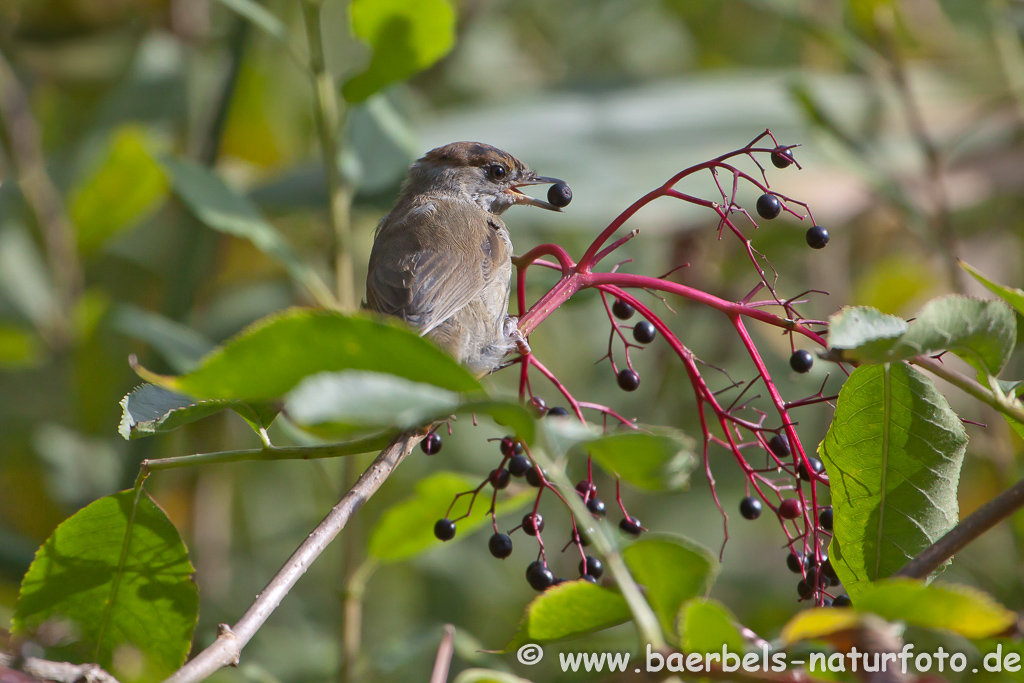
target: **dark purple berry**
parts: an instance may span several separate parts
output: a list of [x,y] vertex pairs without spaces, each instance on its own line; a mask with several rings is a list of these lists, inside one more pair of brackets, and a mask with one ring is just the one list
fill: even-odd
[[834,515],[833,508],[829,507],[822,510],[819,515],[819,523],[822,529],[826,531],[832,531],[833,529]]
[[493,488],[498,490],[505,489],[509,485],[511,476],[509,470],[502,468],[496,468],[490,472],[488,479]]
[[620,521],[619,526],[620,530],[627,534],[638,538],[644,531],[639,520],[634,517],[627,517],[629,518],[624,518]]
[[596,497],[592,497],[586,504],[588,509],[595,517],[602,518],[606,515],[606,508],[605,503]]
[[631,392],[636,390],[640,384],[640,377],[633,369],[625,368],[620,370],[617,376],[618,385],[624,390]]
[[827,246],[830,238],[828,230],[821,226],[815,225],[808,229],[806,236],[806,243],[812,248],[817,249],[821,249]]
[[563,208],[569,205],[572,199],[572,192],[570,187],[564,183],[556,183],[550,187],[547,194],[548,202],[559,208]]
[[448,518],[444,518],[436,521],[434,528],[434,534],[436,538],[442,541],[447,541],[452,539],[456,534],[456,526],[455,522]]
[[538,417],[542,417],[546,414],[547,410],[547,405],[543,398],[539,397],[533,397],[531,400],[531,405],[536,416]]
[[596,493],[596,485],[589,479],[587,480],[582,480],[576,484],[575,489],[582,497],[593,497]]
[[570,416],[569,411],[565,408],[561,406],[556,406],[549,409],[547,413],[547,417],[566,417]]
[[825,597],[822,602],[822,606],[825,607],[831,607],[833,606],[833,602],[831,598]]
[[420,443],[420,447],[423,452],[429,456],[437,454],[442,449],[442,437],[436,432],[430,432]]
[[791,355],[790,364],[792,370],[798,373],[806,373],[811,369],[814,359],[812,354],[808,351],[804,349],[798,349]]
[[752,496],[749,496],[742,499],[739,506],[741,516],[748,520],[756,520],[762,515],[762,504],[760,500]]
[[796,499],[789,499],[782,501],[779,507],[779,514],[785,519],[795,519],[801,516],[803,512],[803,507],[801,502]]
[[789,456],[791,452],[788,440],[784,434],[777,434],[770,439],[768,443],[769,448],[774,455],[780,458],[785,458]]
[[[808,456],[807,460],[814,474],[819,474],[825,469],[822,461],[817,458]],[[805,481],[811,481],[812,477],[805,464],[802,461],[798,466],[797,470],[799,478]]]
[[596,579],[600,579],[603,574],[603,564],[597,558],[587,555],[585,561],[581,560],[579,567],[579,574],[582,576],[591,576]]
[[633,337],[638,343],[647,344],[653,341],[656,337],[656,329],[654,325],[648,321],[644,320],[637,323],[633,328]]
[[794,573],[802,573],[808,564],[809,564],[801,553],[792,552],[788,555],[786,560],[788,569]]
[[597,579],[594,577],[588,574],[589,575],[583,575],[580,580],[586,581],[595,584],[597,584]]
[[833,601],[833,607],[837,608],[841,608],[848,607],[852,606],[852,602],[848,595],[843,594],[836,597]]
[[509,472],[514,476],[520,477],[525,475],[531,470],[533,466],[528,457],[522,454],[519,454],[512,457],[508,465]]
[[529,513],[523,517],[522,524],[522,528],[527,535],[536,536],[543,531],[544,525],[544,518],[538,513]]
[[822,574],[828,577],[833,584],[837,584],[840,582],[837,574],[829,558],[824,558],[821,567]]
[[806,580],[800,580],[797,587],[798,593],[800,597],[805,599],[810,597],[814,591],[814,586]]
[[542,591],[553,585],[555,581],[555,577],[545,564],[538,560],[531,563],[526,570],[526,577],[528,582],[531,587],[538,591]]
[[628,303],[620,299],[616,299],[612,306],[612,311],[615,316],[621,320],[628,320],[634,315],[635,311],[634,307]]
[[778,149],[771,153],[771,161],[776,168],[783,169],[788,167],[794,163],[794,158],[791,149]]
[[[529,469],[526,473],[526,481],[532,486],[537,488],[541,487],[542,483],[542,474],[547,475],[535,466]],[[543,478],[546,479],[546,475]]]
[[758,214],[763,218],[769,220],[773,219],[779,216],[782,210],[782,205],[778,197],[773,194],[767,193],[760,196],[756,203],[756,209]]
[[506,436],[500,440],[500,450],[503,456],[510,457],[514,454],[514,449],[517,442],[512,437]]
[[490,554],[494,557],[500,559],[505,559],[511,555],[513,548],[513,544],[511,539],[507,534],[499,533],[494,533],[490,538],[488,544]]

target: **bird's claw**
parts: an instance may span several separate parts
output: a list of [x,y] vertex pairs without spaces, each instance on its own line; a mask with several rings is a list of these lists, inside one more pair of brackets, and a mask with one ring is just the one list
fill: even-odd
[[531,352],[531,348],[525,337],[518,328],[518,318],[514,316],[509,316],[505,318],[503,329],[506,338],[514,341],[518,352],[522,355],[529,355]]

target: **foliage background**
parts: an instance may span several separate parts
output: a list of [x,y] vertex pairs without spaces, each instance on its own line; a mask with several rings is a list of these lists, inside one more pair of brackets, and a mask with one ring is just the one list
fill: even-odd
[[[519,208],[507,216],[518,252],[543,241],[557,241],[576,253],[620,210],[678,169],[740,146],[767,126],[796,151],[804,170],[770,171],[773,187],[808,202],[833,236],[827,250],[812,253],[803,243],[804,226],[783,218],[761,228],[754,242],[780,272],[782,294],[823,288],[806,310],[822,317],[851,302],[909,316],[930,296],[972,285],[952,278],[947,246],[999,282],[1022,287],[1024,68],[1024,5],[1002,0],[741,1],[461,0],[455,49],[429,70],[351,110],[339,164],[356,187],[354,259],[361,284],[375,223],[391,204],[409,161],[433,146],[464,138],[492,143],[573,186],[575,200],[563,216]],[[125,360],[134,352],[147,367],[170,372],[268,312],[309,301],[280,266],[245,241],[206,230],[172,194],[157,161],[162,153],[202,158],[216,148],[216,170],[253,200],[308,261],[324,271],[325,185],[316,141],[310,82],[281,46],[215,0],[20,0],[0,6],[0,48],[25,84],[42,133],[47,165],[78,231],[86,289],[71,313],[60,314],[38,227],[12,181],[0,185],[0,624],[7,621],[32,553],[60,521],[90,500],[131,485],[140,459],[255,445],[253,433],[230,412],[163,437],[127,443],[117,436],[118,400],[138,382]],[[148,485],[189,545],[202,598],[198,645],[213,639],[217,622],[234,620],[343,490],[339,462],[247,463],[157,474]],[[507,666],[535,680],[555,680],[554,657],[526,671],[510,658],[478,654],[507,643],[532,592],[521,575],[532,554],[521,542],[509,561],[495,561],[485,551],[486,531],[415,559],[379,569],[366,586],[363,665],[374,681],[425,678],[444,622],[459,627],[457,665]],[[636,394],[622,394],[603,363],[607,331],[596,296],[583,295],[546,322],[531,339],[536,353],[581,397],[697,434],[692,398],[682,369],[656,344],[636,358],[644,384]],[[245,651],[242,668],[218,673],[219,680],[328,680],[338,667],[341,546],[319,561]],[[756,282],[743,254],[729,240],[718,241],[712,216],[665,199],[635,218],[642,235],[624,248],[636,272],[659,273],[688,260],[683,280],[723,296],[740,297]],[[799,606],[779,534],[769,516],[748,524],[733,513],[721,576],[713,591],[747,625],[769,638]],[[971,438],[960,491],[963,516],[1020,476],[1021,443],[1001,419],[950,391],[956,412],[989,427],[967,426]],[[1024,518],[1019,514],[962,552],[945,577],[981,587],[1012,609],[1024,607]],[[438,466],[484,476],[498,455],[490,433],[461,422],[436,458],[412,457],[364,510],[366,526]],[[659,497],[626,491],[627,506],[652,530],[679,531],[714,549],[722,542],[722,523],[701,477],[688,493]],[[675,301],[671,324],[700,357],[746,379],[751,375],[731,334],[712,313]],[[326,0],[324,23],[330,69],[341,76],[364,66],[367,51],[350,36],[345,2]],[[785,338],[756,337],[787,398],[812,394],[824,378],[824,362],[801,378],[788,374]],[[713,464],[726,510],[735,511],[744,481],[722,451]],[[946,169],[947,218],[936,212],[927,145],[934,145]],[[285,22],[294,45],[305,46],[298,3],[270,0],[264,6]],[[831,413],[823,407],[801,411],[799,431],[808,446],[822,439]],[[586,641],[586,649],[629,649],[636,638],[628,625]],[[227,82],[234,86],[220,126],[217,102]],[[511,393],[514,377],[499,375],[490,380]],[[567,558],[554,563],[570,576],[576,563]],[[913,111],[919,112],[930,141],[915,128]],[[1022,375],[1018,358],[1003,377]]]

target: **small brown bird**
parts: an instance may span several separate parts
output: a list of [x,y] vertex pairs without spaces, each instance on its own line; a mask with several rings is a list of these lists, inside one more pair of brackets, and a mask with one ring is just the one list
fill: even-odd
[[412,165],[394,208],[379,222],[370,258],[367,280],[367,308],[400,318],[441,347],[476,375],[482,376],[497,368],[506,354],[516,345],[524,353],[530,350],[517,326],[517,318],[508,316],[511,275],[512,245],[507,228],[499,216],[514,204],[526,204],[560,212],[561,208],[518,191],[521,186],[562,182],[556,179],[538,176],[513,156],[490,145],[472,142],[456,142],[432,150]]

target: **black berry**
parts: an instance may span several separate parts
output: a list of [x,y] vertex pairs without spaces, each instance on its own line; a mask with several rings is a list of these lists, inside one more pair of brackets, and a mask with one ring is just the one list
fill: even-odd
[[565,408],[561,406],[556,406],[549,409],[547,413],[547,417],[566,417],[570,415],[569,411]]
[[544,527],[544,518],[538,513],[529,513],[523,517],[522,523],[522,527],[526,535],[535,536],[542,532]]
[[549,203],[559,208],[563,208],[569,205],[572,199],[572,192],[570,187],[564,183],[556,183],[549,188],[547,195]]
[[596,493],[596,485],[590,480],[582,480],[576,484],[575,489],[582,497],[593,497]]
[[620,530],[629,535],[636,537],[638,537],[642,534],[643,530],[642,526],[639,520],[634,517],[627,517],[629,518],[624,518],[620,521],[619,526]]
[[606,508],[605,503],[596,497],[592,497],[587,503],[586,505],[588,509],[595,517],[602,518],[606,515]]
[[512,457],[508,465],[509,472],[514,476],[521,477],[531,470],[533,466],[528,457],[522,454],[519,454]]
[[442,437],[436,432],[430,432],[420,443],[421,450],[426,454],[430,456],[437,454],[442,449]]
[[581,534],[577,531],[573,531],[571,538],[571,543],[577,543],[583,547],[589,546],[589,542],[588,538],[584,535]]
[[746,520],[754,520],[759,518],[762,513],[762,504],[760,500],[752,496],[749,496],[742,499],[739,506],[740,513]]
[[617,378],[618,384],[623,390],[631,392],[636,390],[640,384],[640,377],[633,369],[625,368],[618,373]]
[[434,528],[434,534],[436,538],[442,541],[447,541],[452,539],[456,534],[456,526],[455,522],[448,518],[444,518],[436,521]]
[[581,576],[591,576],[596,579],[600,579],[603,574],[603,564],[597,558],[587,555],[585,561],[581,560],[579,567],[579,572]]
[[546,403],[543,398],[539,397],[533,397],[531,400],[531,405],[533,408],[534,412],[538,417],[542,417],[547,411],[547,407]]
[[833,529],[834,515],[833,508],[829,507],[822,510],[819,514],[819,523],[822,529],[826,531],[832,531]]
[[808,351],[804,349],[797,349],[791,356],[790,361],[790,365],[793,370],[798,373],[806,373],[811,369],[814,359],[812,354]]
[[771,161],[776,168],[783,169],[788,167],[794,163],[793,153],[791,149],[779,149],[771,153]]
[[802,573],[804,570],[806,565],[808,564],[803,555],[799,553],[791,553],[787,556],[786,563],[787,561],[787,566],[792,573]]
[[494,533],[489,540],[488,545],[490,553],[493,557],[500,559],[505,559],[511,555],[513,548],[513,544],[511,539],[508,535],[501,533]]
[[552,572],[548,569],[546,565],[538,560],[533,562],[527,567],[526,574],[527,581],[531,587],[538,591],[542,591],[555,584],[555,578]]
[[516,442],[512,437],[506,436],[499,441],[501,454],[506,457],[510,457],[514,454]]
[[784,458],[790,455],[791,452],[788,440],[785,435],[777,434],[769,440],[768,445],[772,453],[779,458]]
[[843,594],[836,597],[833,601],[833,607],[839,608],[848,607],[852,606],[852,602],[848,595]]
[[633,328],[633,337],[638,343],[647,344],[653,341],[656,337],[656,329],[654,325],[648,321],[644,320],[637,323]]
[[635,311],[634,307],[628,303],[620,299],[616,299],[612,306],[612,311],[615,316],[616,317],[622,320],[628,320],[634,315]]
[[801,516],[803,512],[803,507],[801,502],[796,499],[789,499],[782,501],[779,507],[779,514],[786,519],[795,519]]
[[817,249],[821,249],[827,246],[830,237],[828,230],[821,226],[815,225],[808,229],[806,235],[806,243],[812,248]]
[[488,479],[491,484],[494,488],[499,490],[504,489],[509,485],[511,476],[509,471],[504,468],[496,468],[490,472]]
[[827,576],[833,584],[839,584],[839,578],[829,558],[824,558],[821,566],[821,570],[824,576]]
[[782,204],[777,196],[769,193],[760,196],[756,203],[756,208],[757,212],[762,218],[770,220],[779,216],[782,209]]
[[822,604],[823,607],[832,607],[833,603],[832,599],[826,597],[826,598],[823,599]]
[[526,473],[526,481],[532,486],[538,488],[542,486],[542,474],[547,474],[535,466],[530,468]]
[[814,586],[804,579],[798,582],[797,591],[801,598],[809,598],[812,594],[814,590]]
[[589,575],[583,575],[580,579],[594,584],[596,584],[598,580],[594,577],[588,574]]
[[[810,465],[811,470],[815,474],[819,474],[825,469],[822,461],[817,458],[808,456],[807,460]],[[800,479],[807,481],[811,481],[812,477],[805,464],[802,461],[798,466],[797,472]]]

